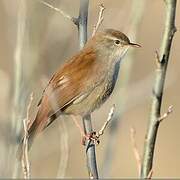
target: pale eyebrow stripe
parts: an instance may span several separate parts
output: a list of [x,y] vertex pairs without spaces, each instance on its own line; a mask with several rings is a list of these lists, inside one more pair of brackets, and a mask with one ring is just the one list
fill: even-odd
[[107,35],[104,37],[106,37],[112,40],[121,40],[117,38],[112,36]]

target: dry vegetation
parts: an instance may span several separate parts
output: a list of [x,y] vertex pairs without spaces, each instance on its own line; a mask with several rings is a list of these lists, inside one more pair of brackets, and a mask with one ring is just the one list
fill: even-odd
[[[98,110],[92,114],[92,123],[95,130],[102,130],[104,134],[100,140],[100,145],[96,147],[99,177],[138,177],[141,169],[141,177],[180,177],[178,169],[180,165],[180,144],[178,140],[180,123],[178,107],[180,107],[179,94],[180,87],[179,78],[179,44],[180,34],[177,30],[173,40],[170,57],[168,53],[170,48],[165,46],[168,37],[173,34],[174,23],[170,28],[171,32],[164,33],[164,22],[168,27],[167,18],[172,15],[167,13],[166,6],[163,0],[154,0],[150,1],[140,0],[99,0],[89,2],[88,33],[89,38],[98,29],[111,28],[118,29],[129,35],[130,39],[139,43],[143,46],[138,52],[130,51],[122,63],[116,88],[111,98]],[[38,0],[27,1],[21,0],[0,0],[0,20],[1,24],[0,33],[0,81],[1,85],[0,94],[0,177],[62,177],[88,177],[86,165],[86,154],[81,144],[81,138],[78,131],[70,117],[61,118],[38,137],[27,157],[25,148],[24,155],[27,161],[23,162],[23,171],[15,156],[18,144],[23,134],[27,135],[25,119],[33,119],[37,110],[36,105],[45,86],[52,73],[69,57],[70,57],[81,48],[87,38],[81,34],[79,42],[77,28],[73,23],[77,24],[77,19],[73,18],[79,15],[80,0],[47,0],[53,7],[49,7]],[[156,115],[150,119],[159,128],[159,122],[162,122],[158,132],[155,151],[153,170],[151,164],[148,166],[148,158],[143,158],[145,136],[149,119],[150,107],[151,113]],[[154,85],[154,94],[160,96],[163,86],[159,87],[155,84],[162,78],[165,83],[163,101],[156,104],[157,97],[153,97],[153,106],[151,107],[152,88]],[[180,7],[177,3],[176,24],[178,30],[180,25]],[[104,133],[102,127],[107,118],[111,118],[113,114],[113,118]],[[167,64],[163,62],[169,58],[166,81],[164,77]],[[32,91],[34,95],[33,102],[29,104],[29,98]],[[169,105],[173,105],[174,113],[168,117],[172,110]],[[145,156],[152,152],[146,150]],[[156,81],[154,81],[155,73],[156,69]],[[141,159],[146,159],[142,164]],[[112,109],[114,103],[116,109]],[[98,6],[103,3],[105,10],[103,6]]]

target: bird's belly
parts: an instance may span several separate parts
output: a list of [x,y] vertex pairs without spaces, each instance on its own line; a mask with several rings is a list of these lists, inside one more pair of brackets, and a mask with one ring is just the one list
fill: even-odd
[[79,101],[76,102],[78,103],[74,103],[67,107],[64,112],[68,114],[72,114],[79,115],[83,116],[89,114],[94,111],[94,110],[98,108],[106,101],[113,91],[115,84],[115,82],[107,80],[105,81],[94,89],[90,94],[83,99]]
[[73,103],[64,110],[65,113],[70,114],[80,115],[83,116],[89,114],[99,107],[106,101],[113,91],[114,88],[117,80],[119,69],[119,63],[117,63],[114,67],[112,72],[108,74],[104,81],[95,88],[93,89],[91,93],[86,96],[75,103]]

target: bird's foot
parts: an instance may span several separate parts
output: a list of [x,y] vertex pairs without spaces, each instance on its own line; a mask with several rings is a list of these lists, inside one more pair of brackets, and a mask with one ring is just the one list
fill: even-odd
[[85,145],[86,145],[86,141],[91,141],[95,144],[98,145],[100,142],[99,137],[95,131],[92,132],[87,134],[85,134],[82,138],[82,144]]

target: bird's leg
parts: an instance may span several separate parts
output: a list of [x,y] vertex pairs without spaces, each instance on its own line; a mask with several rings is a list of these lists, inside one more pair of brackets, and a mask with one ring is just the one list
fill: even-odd
[[85,140],[90,140],[94,142],[94,144],[97,144],[97,146],[100,142],[99,137],[96,132],[97,131],[92,131],[91,133],[87,133],[84,140],[84,144],[85,144]]
[[76,128],[77,126],[80,131],[81,136],[84,137],[85,135],[83,128],[81,126],[77,120],[76,116],[72,115],[71,114],[72,119],[74,122],[76,126]]
[[72,119],[74,122],[76,126],[80,131],[80,133],[82,137],[82,141],[81,141],[83,145],[85,145],[85,141],[88,140],[92,140],[94,143],[99,144],[99,142],[100,142],[96,132],[94,131],[90,133],[85,133],[83,129],[77,120],[76,116],[72,115],[71,114]]
[[84,139],[83,143],[84,141],[84,145],[91,143],[91,142],[95,144],[99,144],[99,139],[97,135],[98,135],[93,129],[91,120],[91,116],[89,115],[85,115],[87,116],[84,116],[82,120],[83,120],[84,131],[86,135],[85,135]]

